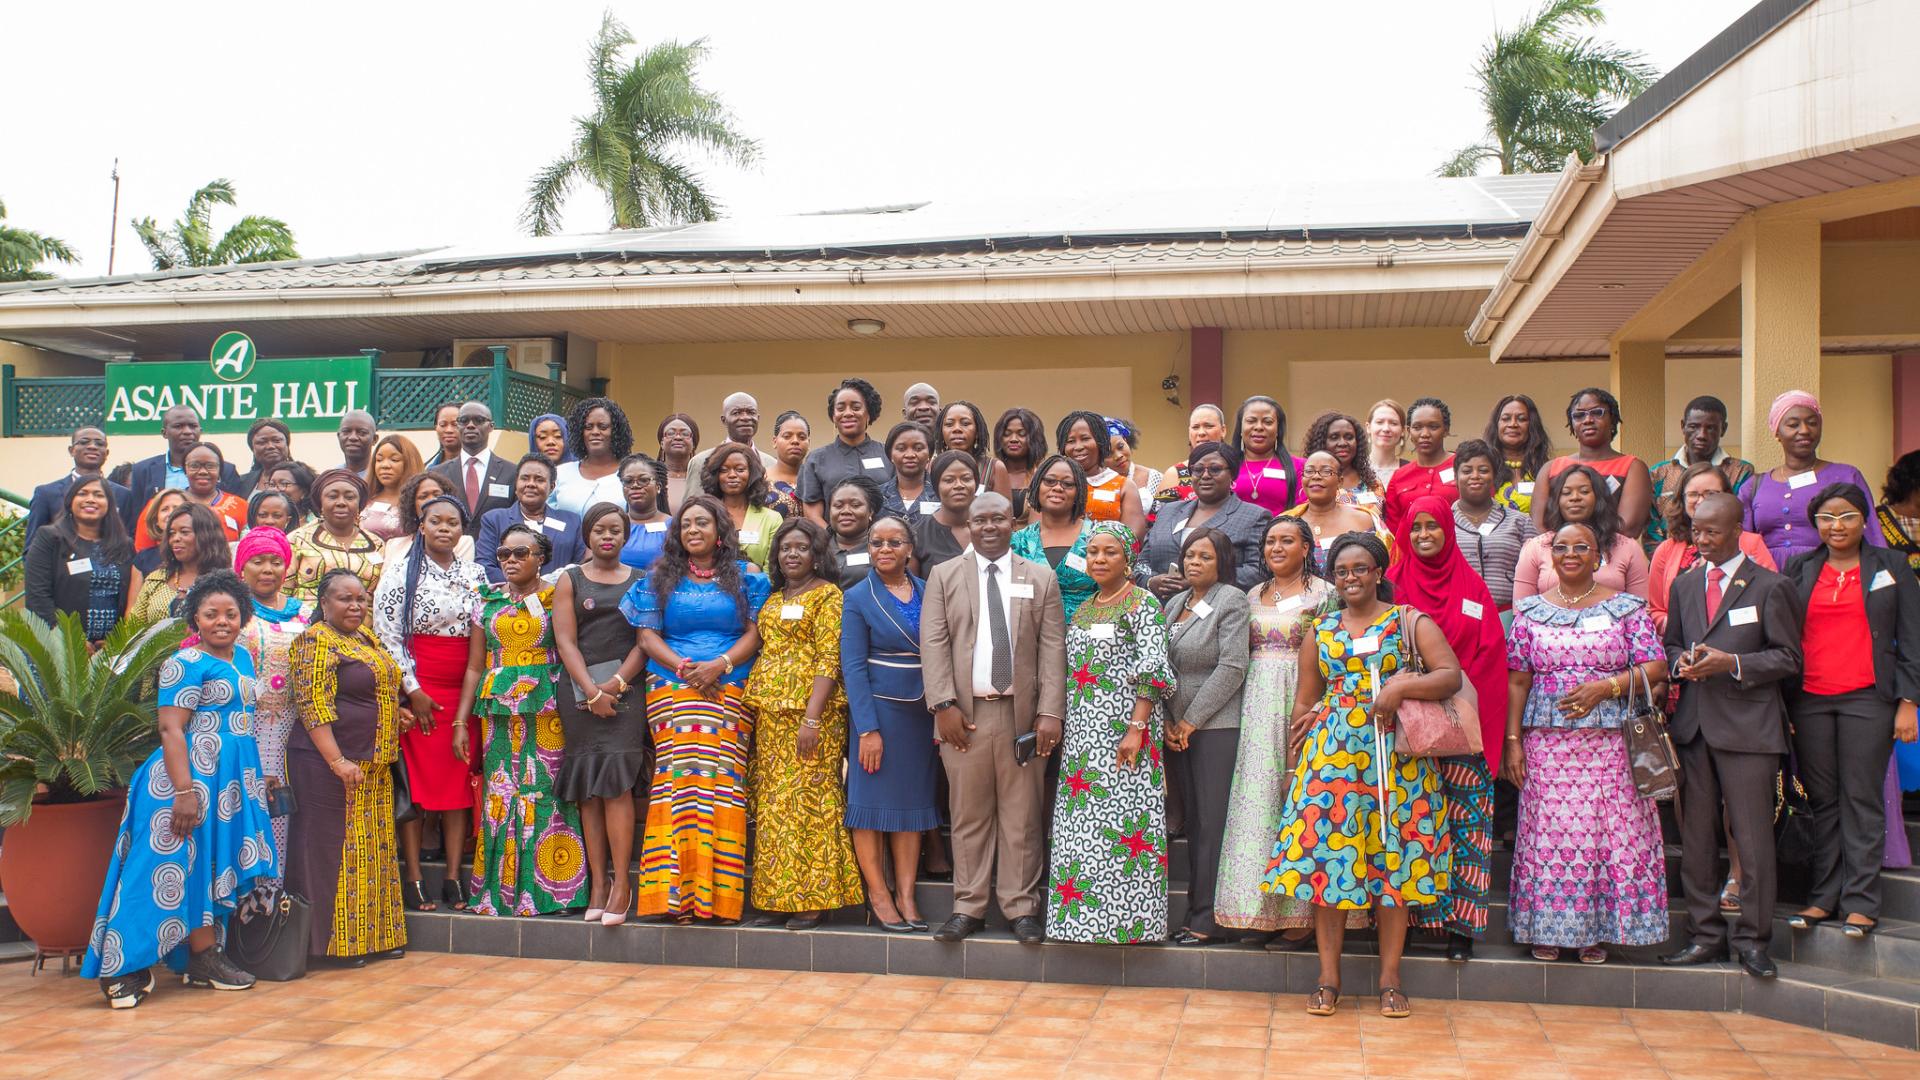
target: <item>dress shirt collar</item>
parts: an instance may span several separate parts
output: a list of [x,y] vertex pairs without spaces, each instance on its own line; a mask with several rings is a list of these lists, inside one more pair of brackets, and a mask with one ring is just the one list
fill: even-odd
[[1730,583],[1736,575],[1739,567],[1745,560],[1745,552],[1738,552],[1724,563],[1718,564],[1725,576],[1725,581]]
[[490,450],[484,449],[477,453],[468,453],[463,449],[460,456],[459,468],[464,471],[469,461],[475,462],[480,471],[484,473],[488,466],[491,455]]
[[1000,576],[1002,581],[1010,580],[1012,560],[1012,553],[1010,549],[998,558],[990,561],[982,554],[977,551],[972,552],[977,568],[976,572],[980,577],[984,578],[986,574],[986,568],[988,564],[997,565],[1000,569]]
[[[1689,467],[1692,463],[1689,459],[1687,447],[1683,445],[1671,460],[1684,468]],[[1710,462],[1717,467],[1727,460],[1730,456],[1724,447],[1719,447],[1716,451]]]

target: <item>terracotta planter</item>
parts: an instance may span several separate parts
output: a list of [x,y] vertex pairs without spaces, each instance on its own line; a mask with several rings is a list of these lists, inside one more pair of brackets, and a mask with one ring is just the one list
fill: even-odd
[[0,890],[5,893],[13,917],[23,933],[45,951],[86,949],[125,802],[125,792],[117,792],[83,803],[36,804],[26,824],[8,828],[0,847]]

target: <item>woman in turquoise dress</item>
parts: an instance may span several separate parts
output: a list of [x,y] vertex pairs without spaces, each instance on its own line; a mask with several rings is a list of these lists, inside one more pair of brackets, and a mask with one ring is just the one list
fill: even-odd
[[160,745],[129,778],[127,800],[82,967],[83,978],[98,978],[109,1004],[116,1009],[136,1007],[156,985],[150,968],[163,961],[190,986],[232,991],[250,989],[255,979],[227,958],[221,946],[226,921],[256,881],[280,874],[265,797],[264,774],[252,729],[254,666],[238,638],[252,615],[252,596],[236,574],[223,569],[201,574],[183,600],[184,619],[196,636],[160,666],[157,680]]
[[1086,550],[1091,523],[1087,515],[1089,491],[1085,475],[1076,463],[1058,453],[1046,459],[1035,472],[1027,495],[1028,503],[1036,512],[1036,520],[1015,532],[1010,545],[1014,554],[1034,562],[1045,562],[1055,573],[1066,617],[1070,622],[1079,606],[1095,594],[1097,587],[1087,572]]
[[1167,656],[1168,632],[1158,601],[1130,580],[1135,534],[1119,521],[1094,522],[1085,541],[1087,569],[1098,590],[1068,618],[1067,642],[1069,694],[1052,822],[1046,936],[1061,941],[1119,944],[1164,940],[1168,932],[1168,853],[1165,772],[1162,752],[1165,718],[1161,702],[1171,696],[1175,677]]
[[555,673],[561,670],[554,644],[551,609],[554,588],[540,578],[540,568],[552,554],[545,532],[517,524],[502,534],[495,556],[506,581],[479,587],[468,669],[453,723],[453,751],[464,761],[471,752],[466,717],[477,716],[483,725],[479,838],[472,864],[470,910],[478,914],[532,916],[584,907],[589,896],[586,854],[577,805],[557,798],[553,782],[566,745],[555,694]]
[[[1347,911],[1373,907],[1380,942],[1380,1014],[1393,1019],[1410,1015],[1399,973],[1411,909],[1443,902],[1450,884],[1451,849],[1441,777],[1433,759],[1392,754],[1393,714],[1405,700],[1442,700],[1460,690],[1462,671],[1442,632],[1430,619],[1418,621],[1413,646],[1426,673],[1413,675],[1402,609],[1392,603],[1385,545],[1371,532],[1349,532],[1334,540],[1327,557],[1341,610],[1323,617],[1314,628],[1318,663],[1302,665],[1290,725],[1290,751],[1298,755],[1280,831],[1262,888],[1312,902],[1320,967],[1319,984],[1307,1000],[1309,1015],[1333,1015],[1339,999],[1341,950]],[[1379,765],[1382,751],[1390,762],[1383,781]]]

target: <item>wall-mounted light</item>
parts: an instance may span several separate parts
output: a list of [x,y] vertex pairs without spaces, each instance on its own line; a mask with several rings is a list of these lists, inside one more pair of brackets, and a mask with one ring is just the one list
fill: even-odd
[[1182,403],[1179,395],[1180,377],[1176,374],[1171,374],[1162,380],[1161,388],[1165,393],[1165,400],[1172,405],[1177,406]]
[[1624,283],[1616,282],[1603,282],[1598,285],[1598,288],[1604,291],[1617,291],[1624,290],[1625,286]]
[[882,320],[863,318],[847,320],[847,328],[854,334],[865,336],[877,335],[885,330],[885,324]]

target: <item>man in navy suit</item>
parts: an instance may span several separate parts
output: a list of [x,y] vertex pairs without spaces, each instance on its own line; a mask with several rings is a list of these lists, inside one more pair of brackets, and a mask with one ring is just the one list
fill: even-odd
[[[202,441],[201,417],[190,405],[175,405],[163,414],[163,433],[168,445],[167,452],[135,462],[130,480],[134,515],[162,488],[184,489],[187,485],[184,464],[185,455],[194,445]],[[222,490],[232,491],[238,482],[238,471],[232,464],[222,462],[219,484]]]
[[[107,437],[101,429],[94,427],[81,427],[70,438],[69,453],[74,466],[67,476],[34,487],[25,526],[24,544],[30,546],[36,529],[52,522],[59,515],[67,491],[75,479],[82,475],[102,475],[109,452]],[[134,502],[130,488],[106,480],[107,486],[122,517],[130,523],[137,515],[140,507]]]

